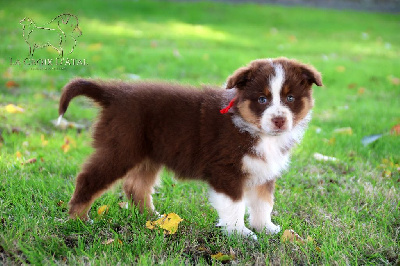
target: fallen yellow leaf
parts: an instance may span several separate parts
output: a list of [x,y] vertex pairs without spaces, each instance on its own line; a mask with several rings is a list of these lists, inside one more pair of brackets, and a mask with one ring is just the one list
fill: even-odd
[[99,216],[103,215],[103,214],[108,212],[108,207],[107,205],[103,205],[99,207],[97,211],[98,215],[101,215]]
[[382,177],[386,178],[390,178],[392,176],[392,172],[389,170],[384,170],[382,173]]
[[293,43],[297,42],[297,40],[296,36],[292,35],[290,36],[289,37],[289,41]]
[[336,71],[339,72],[345,72],[346,68],[343,66],[338,66],[337,68],[336,66]]
[[323,139],[323,141],[329,145],[334,145],[336,141],[335,137],[333,137],[329,139]]
[[65,137],[64,138],[64,143],[61,147],[61,149],[65,152],[63,153],[67,153],[70,150],[71,146],[76,147],[76,143],[75,140],[74,140],[68,136],[67,136]]
[[218,254],[212,255],[211,254],[211,258],[214,259],[215,259],[222,262],[226,262],[234,259],[234,257],[230,255],[224,254],[220,252],[216,253]]
[[13,104],[8,104],[5,108],[5,110],[9,113],[15,114],[16,113],[23,113],[25,110],[22,108]]
[[349,84],[348,85],[349,90],[350,89],[354,89],[357,85],[356,83],[351,83]]
[[114,242],[114,239],[109,239],[104,241],[103,240],[102,244],[107,245],[108,245]]
[[295,242],[295,241],[300,243],[303,244],[307,243],[308,244],[313,244],[317,252],[321,252],[321,250],[320,248],[311,236],[307,236],[306,240],[305,240],[297,234],[294,230],[290,229],[291,230],[285,230],[282,236],[282,242]]
[[170,214],[165,214],[159,219],[155,221],[147,221],[146,223],[146,227],[151,230],[155,228],[156,226],[161,228],[164,229],[164,233],[169,234],[175,234],[178,228],[179,223],[184,220],[174,213],[168,213]]
[[363,87],[361,87],[359,88],[357,93],[359,94],[357,95],[361,95],[365,93],[365,88]]
[[119,238],[116,243],[115,240],[116,239],[109,239],[102,242],[102,244],[106,245],[111,245],[109,244],[115,243],[119,245],[122,245],[123,243]]
[[286,241],[292,242],[297,241],[301,243],[304,243],[304,239],[299,236],[293,229],[289,229],[291,230],[285,230],[282,236],[282,242],[288,242]]
[[70,145],[68,144],[63,144],[61,147],[61,149],[65,152],[63,153],[67,153],[70,149]]
[[352,128],[350,127],[345,127],[343,128],[338,128],[334,130],[334,133],[348,135],[352,135],[353,133]]
[[48,144],[48,140],[45,140],[45,138],[43,134],[41,136],[41,140],[42,146],[46,146]]
[[102,43],[93,43],[88,46],[88,50],[93,51],[97,51],[101,49],[102,47]]

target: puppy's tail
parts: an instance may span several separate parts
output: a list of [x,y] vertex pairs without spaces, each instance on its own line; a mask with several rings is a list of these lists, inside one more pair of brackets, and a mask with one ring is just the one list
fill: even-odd
[[109,86],[101,84],[97,82],[89,80],[81,79],[75,79],[66,85],[63,90],[60,100],[59,105],[59,115],[58,124],[61,120],[68,107],[70,102],[73,98],[78,96],[83,95],[92,99],[103,107],[103,108],[109,106],[113,97],[112,90],[107,89]]

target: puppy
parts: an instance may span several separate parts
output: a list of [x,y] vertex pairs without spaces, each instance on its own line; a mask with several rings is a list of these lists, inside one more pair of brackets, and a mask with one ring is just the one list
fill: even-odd
[[237,70],[227,79],[226,90],[204,87],[200,89],[180,85],[149,82],[128,83],[113,81],[106,82],[80,79],[73,80],[64,88],[60,101],[59,110],[60,118],[64,115],[71,100],[76,96],[83,95],[92,99],[102,107],[93,134],[95,151],[86,162],[77,178],[75,191],[70,202],[70,218],[88,219],[88,212],[93,202],[117,180],[124,179],[123,187],[128,199],[142,211],[146,208],[155,212],[152,200],[153,188],[159,177],[160,170],[165,166],[182,179],[187,178],[206,181],[210,187],[210,202],[219,214],[219,225],[223,226],[228,234],[236,233],[256,239],[255,234],[245,226],[244,218],[246,204],[249,210],[251,227],[260,232],[275,233],[280,232],[280,227],[271,222],[271,214],[274,202],[273,196],[276,178],[287,168],[291,150],[295,144],[299,143],[311,118],[311,110],[313,106],[312,85],[322,86],[321,75],[312,66],[284,58],[256,60]]

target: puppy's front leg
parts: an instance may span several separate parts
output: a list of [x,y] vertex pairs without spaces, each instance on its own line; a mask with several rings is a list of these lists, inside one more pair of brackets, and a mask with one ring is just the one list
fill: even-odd
[[244,236],[254,238],[252,239],[257,240],[257,236],[249,229],[245,226],[244,222],[245,208],[245,202],[242,200],[237,201],[233,201],[230,197],[222,193],[219,193],[214,190],[210,188],[210,202],[217,211],[219,215],[220,220],[218,226],[223,226],[226,231],[229,235],[236,233],[240,234]]
[[273,224],[271,220],[271,213],[273,208],[274,200],[274,196],[273,196],[275,185],[275,180],[271,180],[262,185],[258,186],[253,189],[246,191],[245,195],[249,209],[250,213],[250,225],[259,232],[263,231],[265,229],[267,233],[274,234],[280,232],[280,226]]

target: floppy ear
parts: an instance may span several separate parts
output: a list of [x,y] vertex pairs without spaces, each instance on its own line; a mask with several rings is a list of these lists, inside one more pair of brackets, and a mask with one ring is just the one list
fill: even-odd
[[313,67],[308,65],[304,65],[302,68],[302,73],[303,77],[307,80],[310,85],[312,84],[316,84],[318,86],[323,86],[322,82],[322,78],[320,73]]
[[236,88],[239,89],[239,90],[244,88],[247,82],[251,80],[253,67],[249,66],[245,66],[247,67],[242,67],[238,69],[228,78],[227,82],[226,89]]

